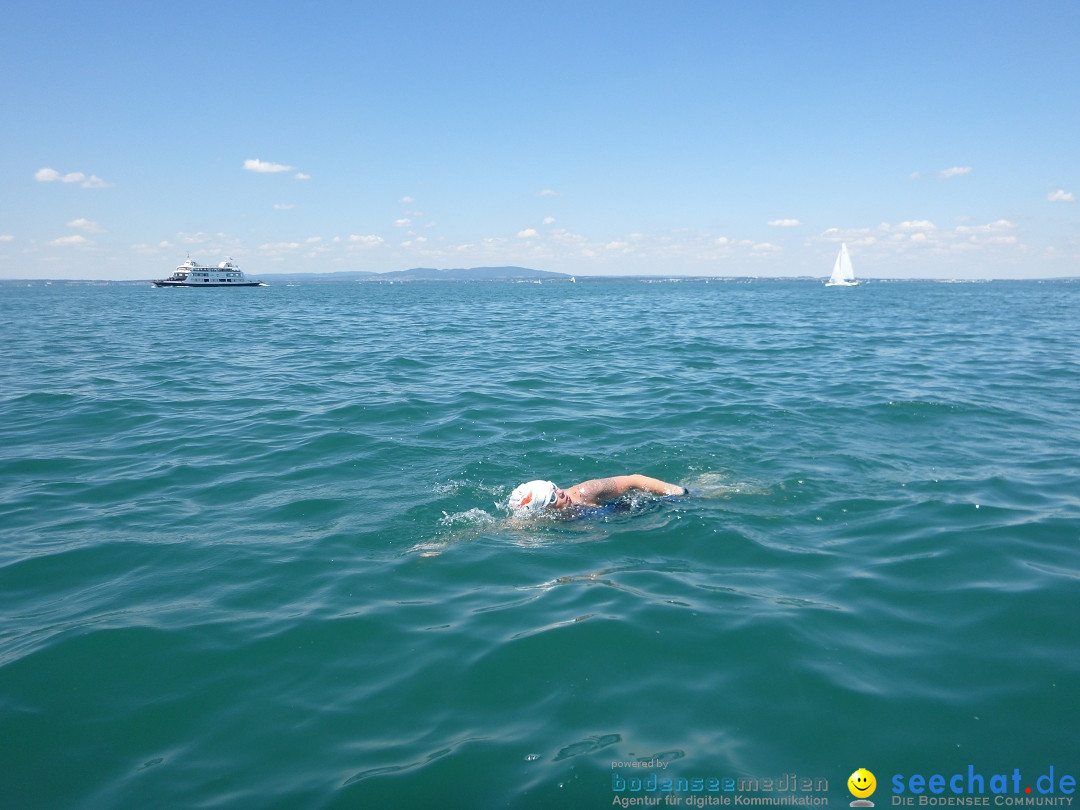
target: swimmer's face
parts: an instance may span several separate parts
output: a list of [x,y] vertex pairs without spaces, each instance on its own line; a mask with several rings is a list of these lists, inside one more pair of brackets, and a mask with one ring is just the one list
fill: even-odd
[[556,509],[563,509],[573,504],[565,490],[556,488],[556,494],[555,501],[551,504],[549,508]]

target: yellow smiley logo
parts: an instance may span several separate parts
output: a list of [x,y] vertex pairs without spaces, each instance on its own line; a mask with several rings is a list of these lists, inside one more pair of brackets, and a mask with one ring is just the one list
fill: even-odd
[[849,778],[847,783],[850,792],[857,798],[866,798],[873,794],[876,788],[876,779],[873,774],[864,768],[858,768]]

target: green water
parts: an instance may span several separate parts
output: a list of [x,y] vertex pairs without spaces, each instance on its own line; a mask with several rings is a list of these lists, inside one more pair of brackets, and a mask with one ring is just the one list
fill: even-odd
[[[991,776],[1020,771],[1020,796],[1043,774],[1080,776],[1080,631],[1076,626],[1080,569],[1080,285],[1067,283],[873,284],[841,290],[810,282],[350,285],[195,291],[126,287],[0,287],[0,808],[610,807],[617,798],[661,797],[694,807],[690,780],[759,779],[758,788],[726,796],[771,797],[759,781],[791,774],[828,784],[808,794],[846,808],[848,775],[861,766],[877,775],[876,807],[892,806],[912,774],[983,774],[992,808]],[[630,508],[575,521],[511,521],[504,502],[516,483],[541,476],[566,484],[634,471],[690,486],[690,499],[635,499]],[[664,795],[628,781],[653,775],[687,780]]]

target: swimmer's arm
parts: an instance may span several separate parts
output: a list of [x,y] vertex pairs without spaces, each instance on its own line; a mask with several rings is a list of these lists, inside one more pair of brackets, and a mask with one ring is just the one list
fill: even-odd
[[571,488],[571,495],[576,502],[596,506],[617,498],[632,490],[641,490],[658,495],[688,495],[688,490],[681,486],[638,474],[585,481]]
[[684,495],[688,494],[688,490],[683,486],[662,481],[661,480],[641,475],[632,475],[623,477],[631,480],[631,488],[644,490],[657,495],[665,495],[669,496],[678,495]]

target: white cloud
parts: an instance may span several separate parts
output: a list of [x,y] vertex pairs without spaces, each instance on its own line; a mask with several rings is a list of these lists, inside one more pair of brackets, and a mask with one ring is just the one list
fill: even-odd
[[54,246],[69,246],[87,244],[88,240],[84,236],[76,234],[59,238],[52,241],[50,244]]
[[265,162],[259,159],[246,159],[243,164],[243,169],[259,173],[274,173],[292,171],[295,167],[288,165],[269,162]]
[[541,223],[545,225],[550,225],[555,223],[556,221],[554,217],[545,217]]
[[384,240],[380,237],[376,235],[358,235],[354,234],[349,236],[349,241],[363,247],[374,247],[383,244]]
[[802,224],[798,219],[777,219],[768,222],[768,225],[776,227],[796,227]]
[[311,179],[311,176],[302,172],[298,172],[293,176],[297,180],[307,180]]
[[856,245],[873,249],[876,256],[956,255],[968,251],[981,250],[991,246],[999,247],[1021,246],[1017,224],[1004,218],[984,224],[975,225],[963,224],[952,227],[939,227],[929,220],[906,221],[895,224],[881,223],[872,234],[866,230],[828,231],[822,234],[822,239],[833,242],[844,240],[849,246]]
[[296,207],[294,204],[280,203],[274,205],[274,210],[290,210]]
[[98,233],[103,232],[104,229],[97,223],[84,218],[79,218],[66,223],[67,226],[73,228],[81,230],[88,233]]
[[972,167],[953,167],[939,171],[939,177],[946,179],[953,177],[966,175],[972,172]]
[[[691,229],[656,234],[633,232],[611,236],[604,240],[593,240],[584,235],[557,227],[533,228],[510,231],[509,238],[487,238],[466,244],[430,243],[423,247],[424,255],[443,258],[448,262],[470,261],[475,264],[526,264],[530,266],[545,267],[578,260],[596,265],[603,272],[625,272],[675,265],[705,267],[714,272],[717,263],[742,258],[765,264],[787,254],[787,250],[775,244],[695,232]],[[419,239],[398,244],[401,250],[421,250]]]
[[562,196],[562,194],[553,190],[549,189],[544,189],[539,192],[536,196],[541,197],[558,197]]
[[1064,191],[1062,188],[1048,194],[1047,199],[1053,202],[1075,202],[1075,197],[1073,193]]
[[176,235],[180,241],[186,244],[205,244],[212,238],[211,235],[202,232],[194,233],[195,234],[189,233],[181,232]]
[[393,223],[395,227],[406,227],[411,226],[412,222],[409,218],[402,218],[397,220]]
[[[820,238],[834,244],[844,242],[850,245],[870,245],[876,243],[876,238],[870,234],[870,228],[851,228],[842,230],[838,228],[829,228],[821,234]],[[890,231],[893,226],[883,223],[879,226],[879,230],[886,232]],[[807,245],[812,244],[807,241]]]
[[9,242],[14,240],[14,236],[9,234],[0,234],[0,242]]
[[317,243],[322,241],[322,237],[314,236],[313,237],[309,237],[304,241],[309,244]]
[[74,172],[62,175],[58,171],[46,167],[37,171],[34,176],[35,180],[39,182],[79,183],[82,188],[104,188],[110,185],[99,177],[92,175],[88,176],[81,172]]
[[415,202],[415,199],[409,196],[406,196],[399,200],[400,203],[409,204]]
[[883,224],[884,229],[888,230],[892,227],[898,230],[907,232],[912,231],[936,230],[934,223],[924,220],[919,221],[904,221],[895,226],[890,226]]
[[971,226],[959,226],[955,229],[957,234],[987,234],[998,233],[1016,228],[1015,224],[1007,220],[1001,219],[994,222],[983,225]]
[[265,243],[259,246],[261,250],[270,251],[276,251],[294,249],[301,247],[300,243],[294,242],[278,242],[274,243]]

